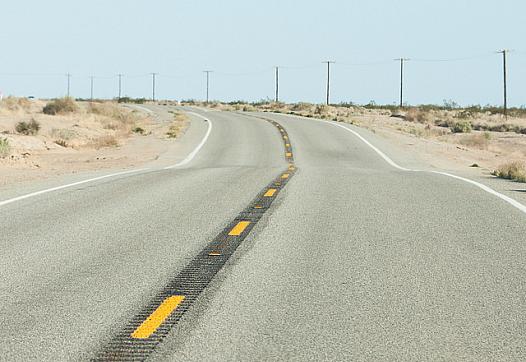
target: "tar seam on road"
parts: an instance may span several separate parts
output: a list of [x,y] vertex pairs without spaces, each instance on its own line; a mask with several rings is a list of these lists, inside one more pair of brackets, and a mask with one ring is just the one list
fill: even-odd
[[294,158],[291,144],[287,132],[276,122],[272,120],[258,117],[272,123],[283,136],[283,142],[285,150],[284,156],[288,164],[287,168],[257,195],[249,205],[187,265],[143,309],[129,321],[123,329],[111,339],[95,357],[93,361],[130,361],[145,360],[174,327],[218,273],[269,208],[280,192],[290,180],[297,170],[294,164]]

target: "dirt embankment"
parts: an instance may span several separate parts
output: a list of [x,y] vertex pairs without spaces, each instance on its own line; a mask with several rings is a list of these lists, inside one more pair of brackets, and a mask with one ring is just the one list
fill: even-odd
[[177,113],[170,115],[171,119],[162,122],[146,113],[111,102],[76,102],[71,99],[61,99],[49,102],[10,97],[0,102],[0,187],[16,181],[28,180],[82,171],[92,171],[107,168],[123,168],[136,166],[157,158],[172,140],[179,137],[184,131],[188,121],[184,115]]

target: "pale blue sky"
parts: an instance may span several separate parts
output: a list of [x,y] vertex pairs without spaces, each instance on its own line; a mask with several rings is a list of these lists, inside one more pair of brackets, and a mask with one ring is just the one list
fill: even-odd
[[[135,97],[151,97],[151,81],[147,73],[158,72],[158,98],[205,98],[205,76],[201,70],[211,69],[211,98],[223,100],[255,100],[274,97],[274,65],[286,66],[281,71],[280,95],[283,101],[306,101],[320,103],[324,101],[326,68],[321,62],[327,59],[336,60],[332,74],[332,101],[392,103],[398,100],[399,65],[391,59],[402,56],[414,59],[406,65],[406,99],[409,104],[442,103],[442,99],[452,99],[463,104],[501,104],[502,58],[492,52],[502,48],[515,49],[509,56],[509,102],[513,105],[526,105],[526,1],[522,0],[399,0],[338,1],[290,0],[203,0],[95,0],[85,1],[59,0],[1,0],[0,8],[0,90],[5,94],[51,97],[66,94],[66,72],[72,72],[72,96],[89,98],[89,74],[97,75],[94,96],[111,98],[117,95],[117,73],[125,73],[124,94]],[[422,62],[417,59],[472,58],[454,62]],[[376,63],[360,66],[349,64]]]

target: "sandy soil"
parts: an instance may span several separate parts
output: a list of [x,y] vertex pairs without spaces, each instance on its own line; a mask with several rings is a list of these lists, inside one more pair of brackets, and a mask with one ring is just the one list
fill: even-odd
[[[78,111],[73,113],[53,116],[42,114],[42,108],[47,103],[37,100],[33,101],[11,99],[0,103],[0,138],[9,141],[9,153],[0,158],[0,187],[16,182],[47,178],[57,175],[71,174],[79,172],[134,167],[157,159],[173,141],[184,133],[187,125],[186,117],[167,113],[164,119],[140,111],[114,104],[103,104],[94,109],[86,103],[80,103]],[[36,135],[23,135],[16,131],[16,125],[22,121],[28,122],[33,119],[40,124],[40,129]],[[142,133],[138,133],[138,128],[143,129]]]

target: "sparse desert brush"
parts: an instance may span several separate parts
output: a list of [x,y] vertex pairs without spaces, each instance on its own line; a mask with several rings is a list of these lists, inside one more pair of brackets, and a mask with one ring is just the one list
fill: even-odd
[[80,109],[77,104],[73,98],[69,97],[65,97],[63,98],[59,98],[47,103],[43,109],[43,113],[48,115],[52,115],[72,113],[76,112]]
[[313,105],[309,103],[300,102],[293,105],[292,104],[291,110],[294,111],[302,112],[303,111],[311,111],[313,107]]
[[62,139],[59,139],[54,141],[55,143],[56,144],[62,147],[67,148],[68,146],[67,142],[66,141]]
[[17,97],[9,96],[1,101],[0,104],[0,108],[5,109],[9,111],[22,111],[20,110],[26,111],[30,110],[31,106],[31,101],[29,100],[30,99]]
[[0,138],[0,158],[4,158],[8,156],[11,150],[10,144],[8,139],[2,138]]
[[491,139],[491,135],[488,131],[483,133],[468,135],[464,136],[460,141],[460,144],[465,145],[463,146],[473,147],[481,149],[487,149],[489,145]]
[[425,111],[418,108],[412,108],[408,109],[405,115],[405,120],[409,121],[410,122],[426,124],[431,123],[431,115],[429,111]]
[[119,145],[118,141],[116,137],[112,135],[106,135],[93,139],[92,142],[87,146],[90,146],[96,149],[98,149],[108,147],[115,147]]
[[472,127],[471,122],[467,121],[458,121],[456,122],[452,122],[449,127],[453,133],[469,133],[472,131]]
[[519,182],[526,182],[526,163],[521,161],[515,161],[513,162],[509,162],[498,167],[492,174],[498,177],[508,179]]
[[146,131],[142,128],[140,127],[136,127],[132,129],[132,132],[135,133],[143,135],[145,132]]
[[28,135],[37,135],[40,129],[40,123],[33,119],[32,120],[28,122],[22,121],[17,123],[15,127],[16,132],[21,134]]
[[50,133],[51,137],[61,140],[69,141],[70,140],[77,136],[77,134],[75,131],[68,129],[61,129],[53,128]]

